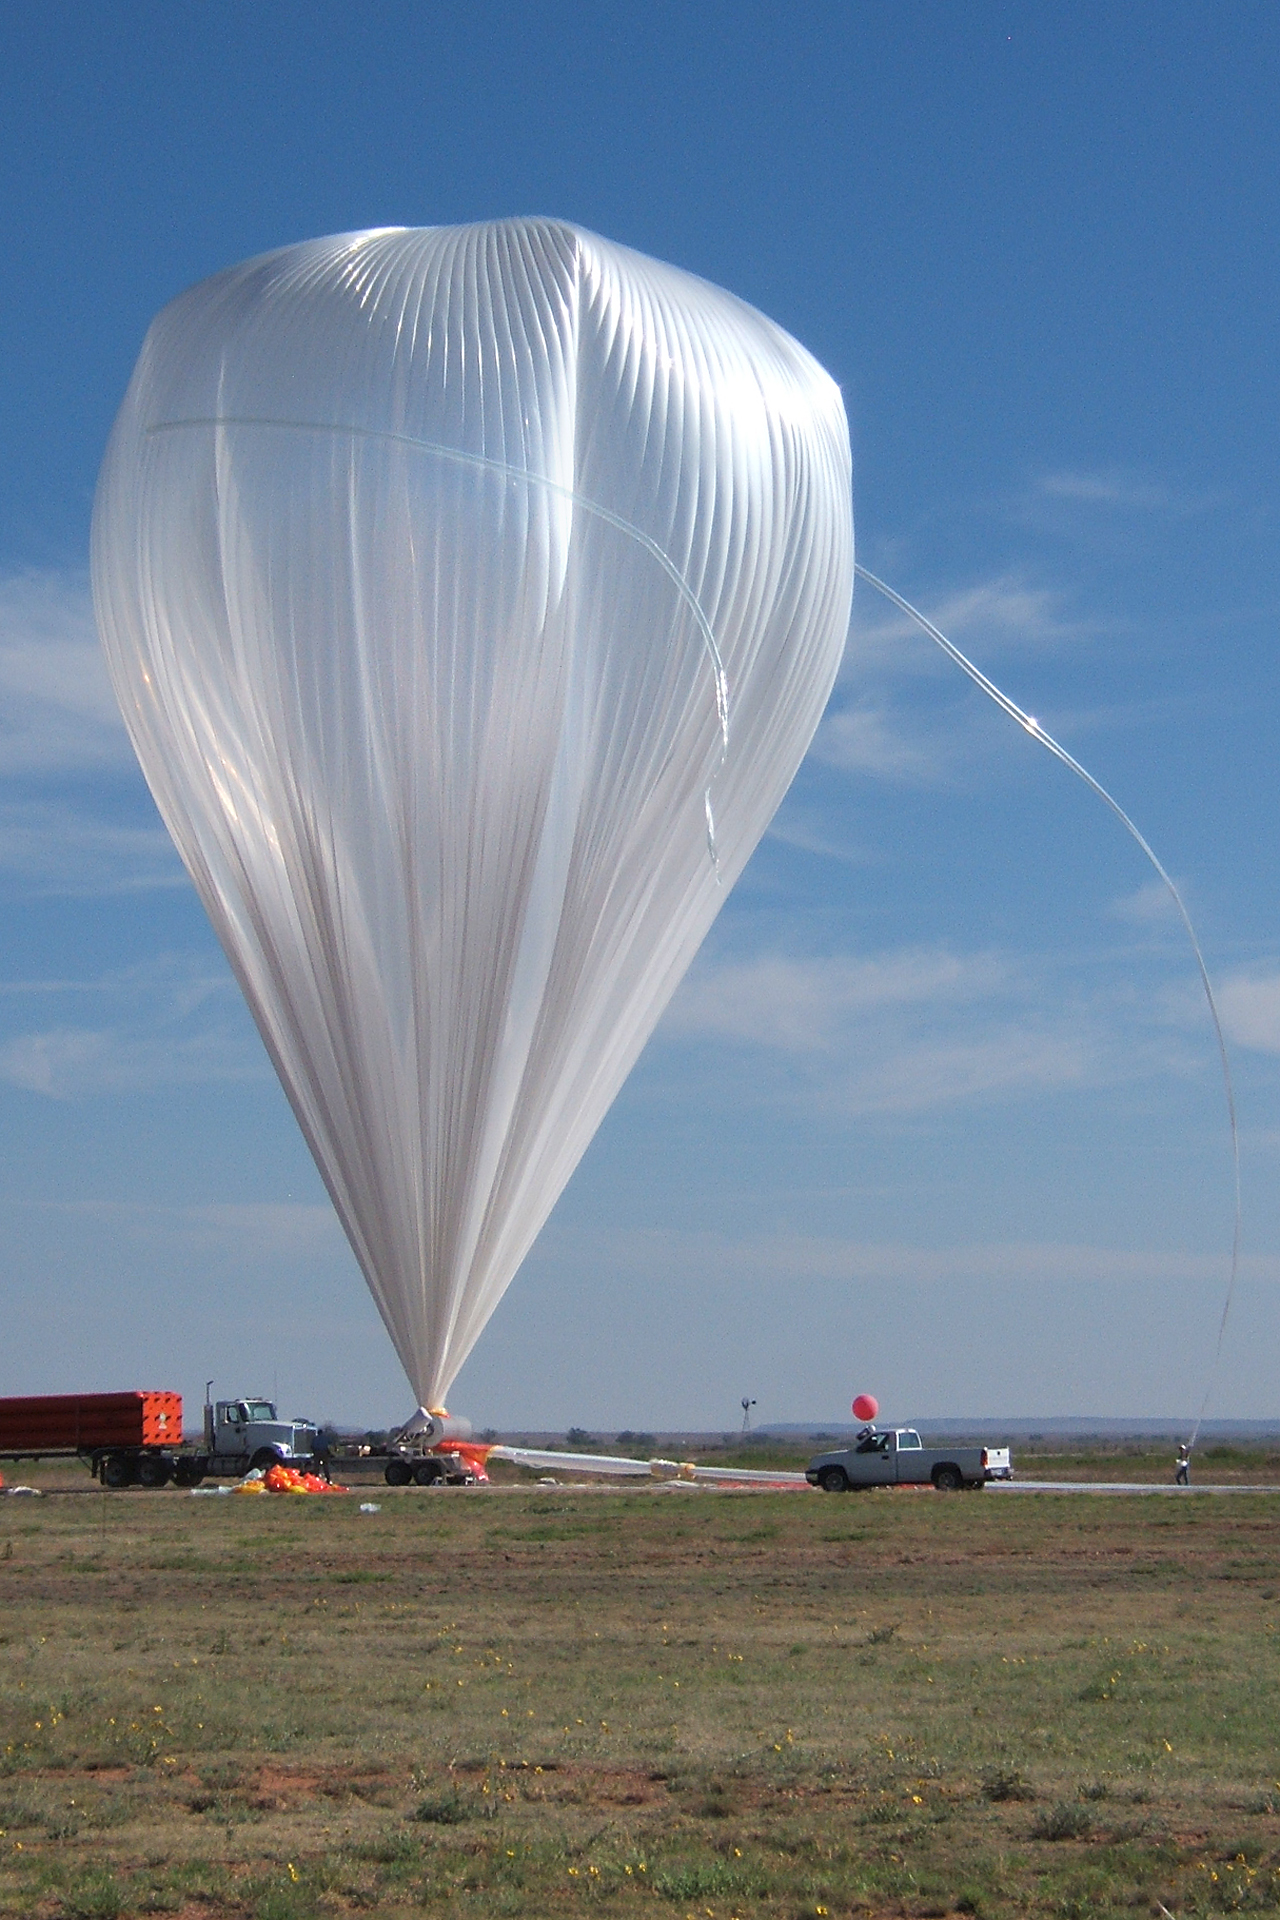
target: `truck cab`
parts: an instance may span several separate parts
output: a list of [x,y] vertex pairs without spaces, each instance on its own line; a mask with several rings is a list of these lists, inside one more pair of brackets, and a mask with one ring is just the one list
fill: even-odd
[[923,1450],[919,1434],[913,1429],[873,1431],[860,1437],[852,1451],[855,1458],[857,1483],[863,1485],[895,1484],[909,1475],[900,1469],[909,1469],[913,1462],[909,1459],[899,1461],[899,1455],[913,1455]]
[[308,1421],[280,1422],[275,1404],[264,1398],[249,1397],[241,1400],[221,1400],[205,1406],[205,1449],[210,1461],[207,1470],[215,1474],[238,1474],[279,1464],[309,1466],[323,1457],[318,1430]]

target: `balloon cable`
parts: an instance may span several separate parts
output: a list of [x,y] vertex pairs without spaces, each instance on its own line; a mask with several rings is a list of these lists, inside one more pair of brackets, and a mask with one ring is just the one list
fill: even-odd
[[857,577],[873,587],[923,630],[931,640],[1002,710],[1093,791],[1113,813],[1148,860],[1172,898],[1191,944],[1212,1023],[1222,1070],[1230,1132],[1234,1186],[1234,1214],[1229,1279],[1220,1319],[1214,1356],[1205,1391],[1187,1448],[1194,1449],[1216,1381],[1238,1273],[1241,1230],[1241,1184],[1239,1138],[1233,1080],[1217,1003],[1199,940],[1179,889],[1133,820],[1099,781],[1034,719],[1005,694],[918,609],[859,563],[854,570]]

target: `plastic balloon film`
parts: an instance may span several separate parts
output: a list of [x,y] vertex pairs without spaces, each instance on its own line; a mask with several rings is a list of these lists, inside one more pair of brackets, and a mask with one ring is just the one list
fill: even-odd
[[845,642],[853,564],[848,435],[837,389],[806,352],[764,318],[716,289],[554,221],[338,236],[249,262],[183,295],[153,324],[113,434],[94,512],[94,595],[112,677],[147,779],[233,965],[421,1405],[438,1407],[634,1061],[792,778],[822,712]]

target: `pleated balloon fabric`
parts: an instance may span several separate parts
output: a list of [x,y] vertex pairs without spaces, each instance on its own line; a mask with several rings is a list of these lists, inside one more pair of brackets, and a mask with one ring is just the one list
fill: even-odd
[[829,697],[847,629],[853,566],[849,437],[838,389],[807,353],[760,314],[707,284],[558,221],[526,218],[460,228],[368,231],[290,247],[215,276],[170,304],[152,325],[111,438],[94,506],[93,593],[112,678],[146,778],[227,952],[419,1402],[437,1407],[502,1296],[790,783]]

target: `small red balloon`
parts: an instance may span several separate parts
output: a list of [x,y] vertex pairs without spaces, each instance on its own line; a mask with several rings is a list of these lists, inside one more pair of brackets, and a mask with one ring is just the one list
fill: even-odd
[[863,1393],[858,1395],[852,1402],[852,1412],[859,1421],[874,1421],[879,1411],[879,1403],[873,1395]]

